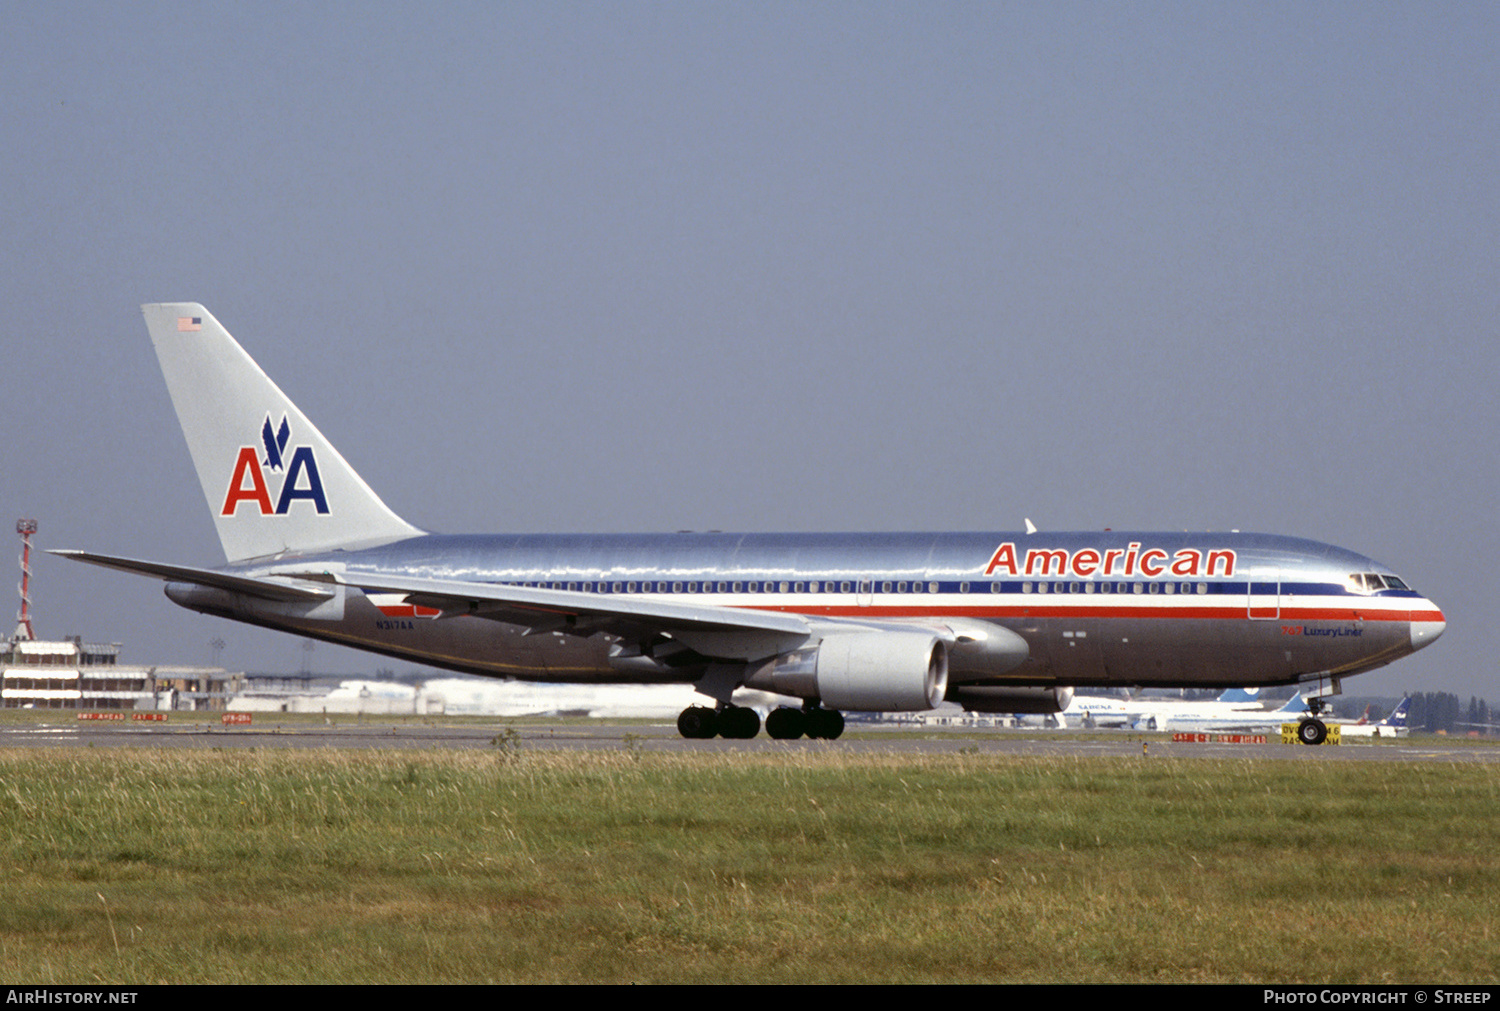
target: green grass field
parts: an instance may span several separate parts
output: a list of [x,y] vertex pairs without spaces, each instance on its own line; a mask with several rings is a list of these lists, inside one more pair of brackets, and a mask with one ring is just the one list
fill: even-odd
[[610,753],[217,750],[0,750],[0,976],[17,983],[314,982],[1137,982],[1494,982],[1500,865],[1500,769],[1490,764],[848,755],[835,746],[808,754],[641,754],[628,744]]

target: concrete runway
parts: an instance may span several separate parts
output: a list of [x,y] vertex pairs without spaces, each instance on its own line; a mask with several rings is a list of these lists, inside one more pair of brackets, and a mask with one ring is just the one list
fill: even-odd
[[775,741],[763,735],[748,741],[688,741],[679,737],[674,725],[666,721],[623,724],[571,719],[552,721],[382,721],[377,717],[330,717],[327,722],[284,721],[276,714],[256,714],[251,726],[224,727],[201,720],[157,723],[70,721],[60,716],[56,722],[0,725],[0,748],[138,747],[143,748],[334,748],[491,749],[498,735],[507,734],[507,745],[526,750],[612,750],[800,753],[829,751],[928,754],[957,754],[973,748],[980,754],[1248,758],[1308,761],[1374,760],[1383,761],[1500,762],[1500,747],[1455,740],[1409,739],[1371,744],[1365,741],[1321,748],[1282,744],[1272,735],[1268,744],[1178,743],[1166,735],[1101,731],[1056,731],[948,728],[852,724],[839,741]]

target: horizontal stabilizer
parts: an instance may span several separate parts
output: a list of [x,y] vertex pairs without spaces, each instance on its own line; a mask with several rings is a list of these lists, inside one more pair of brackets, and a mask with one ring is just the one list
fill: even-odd
[[75,550],[49,550],[51,554],[125,572],[176,582],[192,583],[264,599],[280,601],[317,601],[332,598],[335,592],[332,588],[294,584],[271,578],[234,575],[222,571],[110,556]]

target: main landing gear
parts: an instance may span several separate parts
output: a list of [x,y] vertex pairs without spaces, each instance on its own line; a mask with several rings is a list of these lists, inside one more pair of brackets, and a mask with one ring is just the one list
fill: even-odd
[[761,723],[759,715],[752,708],[727,705],[719,709],[695,705],[684,709],[680,714],[677,721],[679,732],[686,739],[709,739],[719,736],[729,739],[752,739],[759,733]]
[[774,739],[785,740],[795,740],[805,735],[811,739],[835,740],[843,733],[844,719],[838,711],[815,707],[799,709],[780,707],[768,715],[766,722],[767,733]]
[[[710,739],[717,736],[727,739],[752,739],[760,732],[761,720],[752,708],[727,705],[717,709],[705,706],[690,706],[680,713],[677,722],[680,735],[689,739]],[[767,733],[774,739],[792,740],[804,737],[831,740],[838,738],[844,730],[844,720],[840,712],[815,706],[802,709],[783,707],[774,710],[765,721]]]

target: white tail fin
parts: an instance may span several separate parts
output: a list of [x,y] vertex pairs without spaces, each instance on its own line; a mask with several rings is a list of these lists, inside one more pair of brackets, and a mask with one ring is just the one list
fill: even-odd
[[422,534],[391,511],[313,425],[208,312],[196,303],[144,304],[142,310],[227,559],[232,562],[290,551],[312,551],[390,541]]

